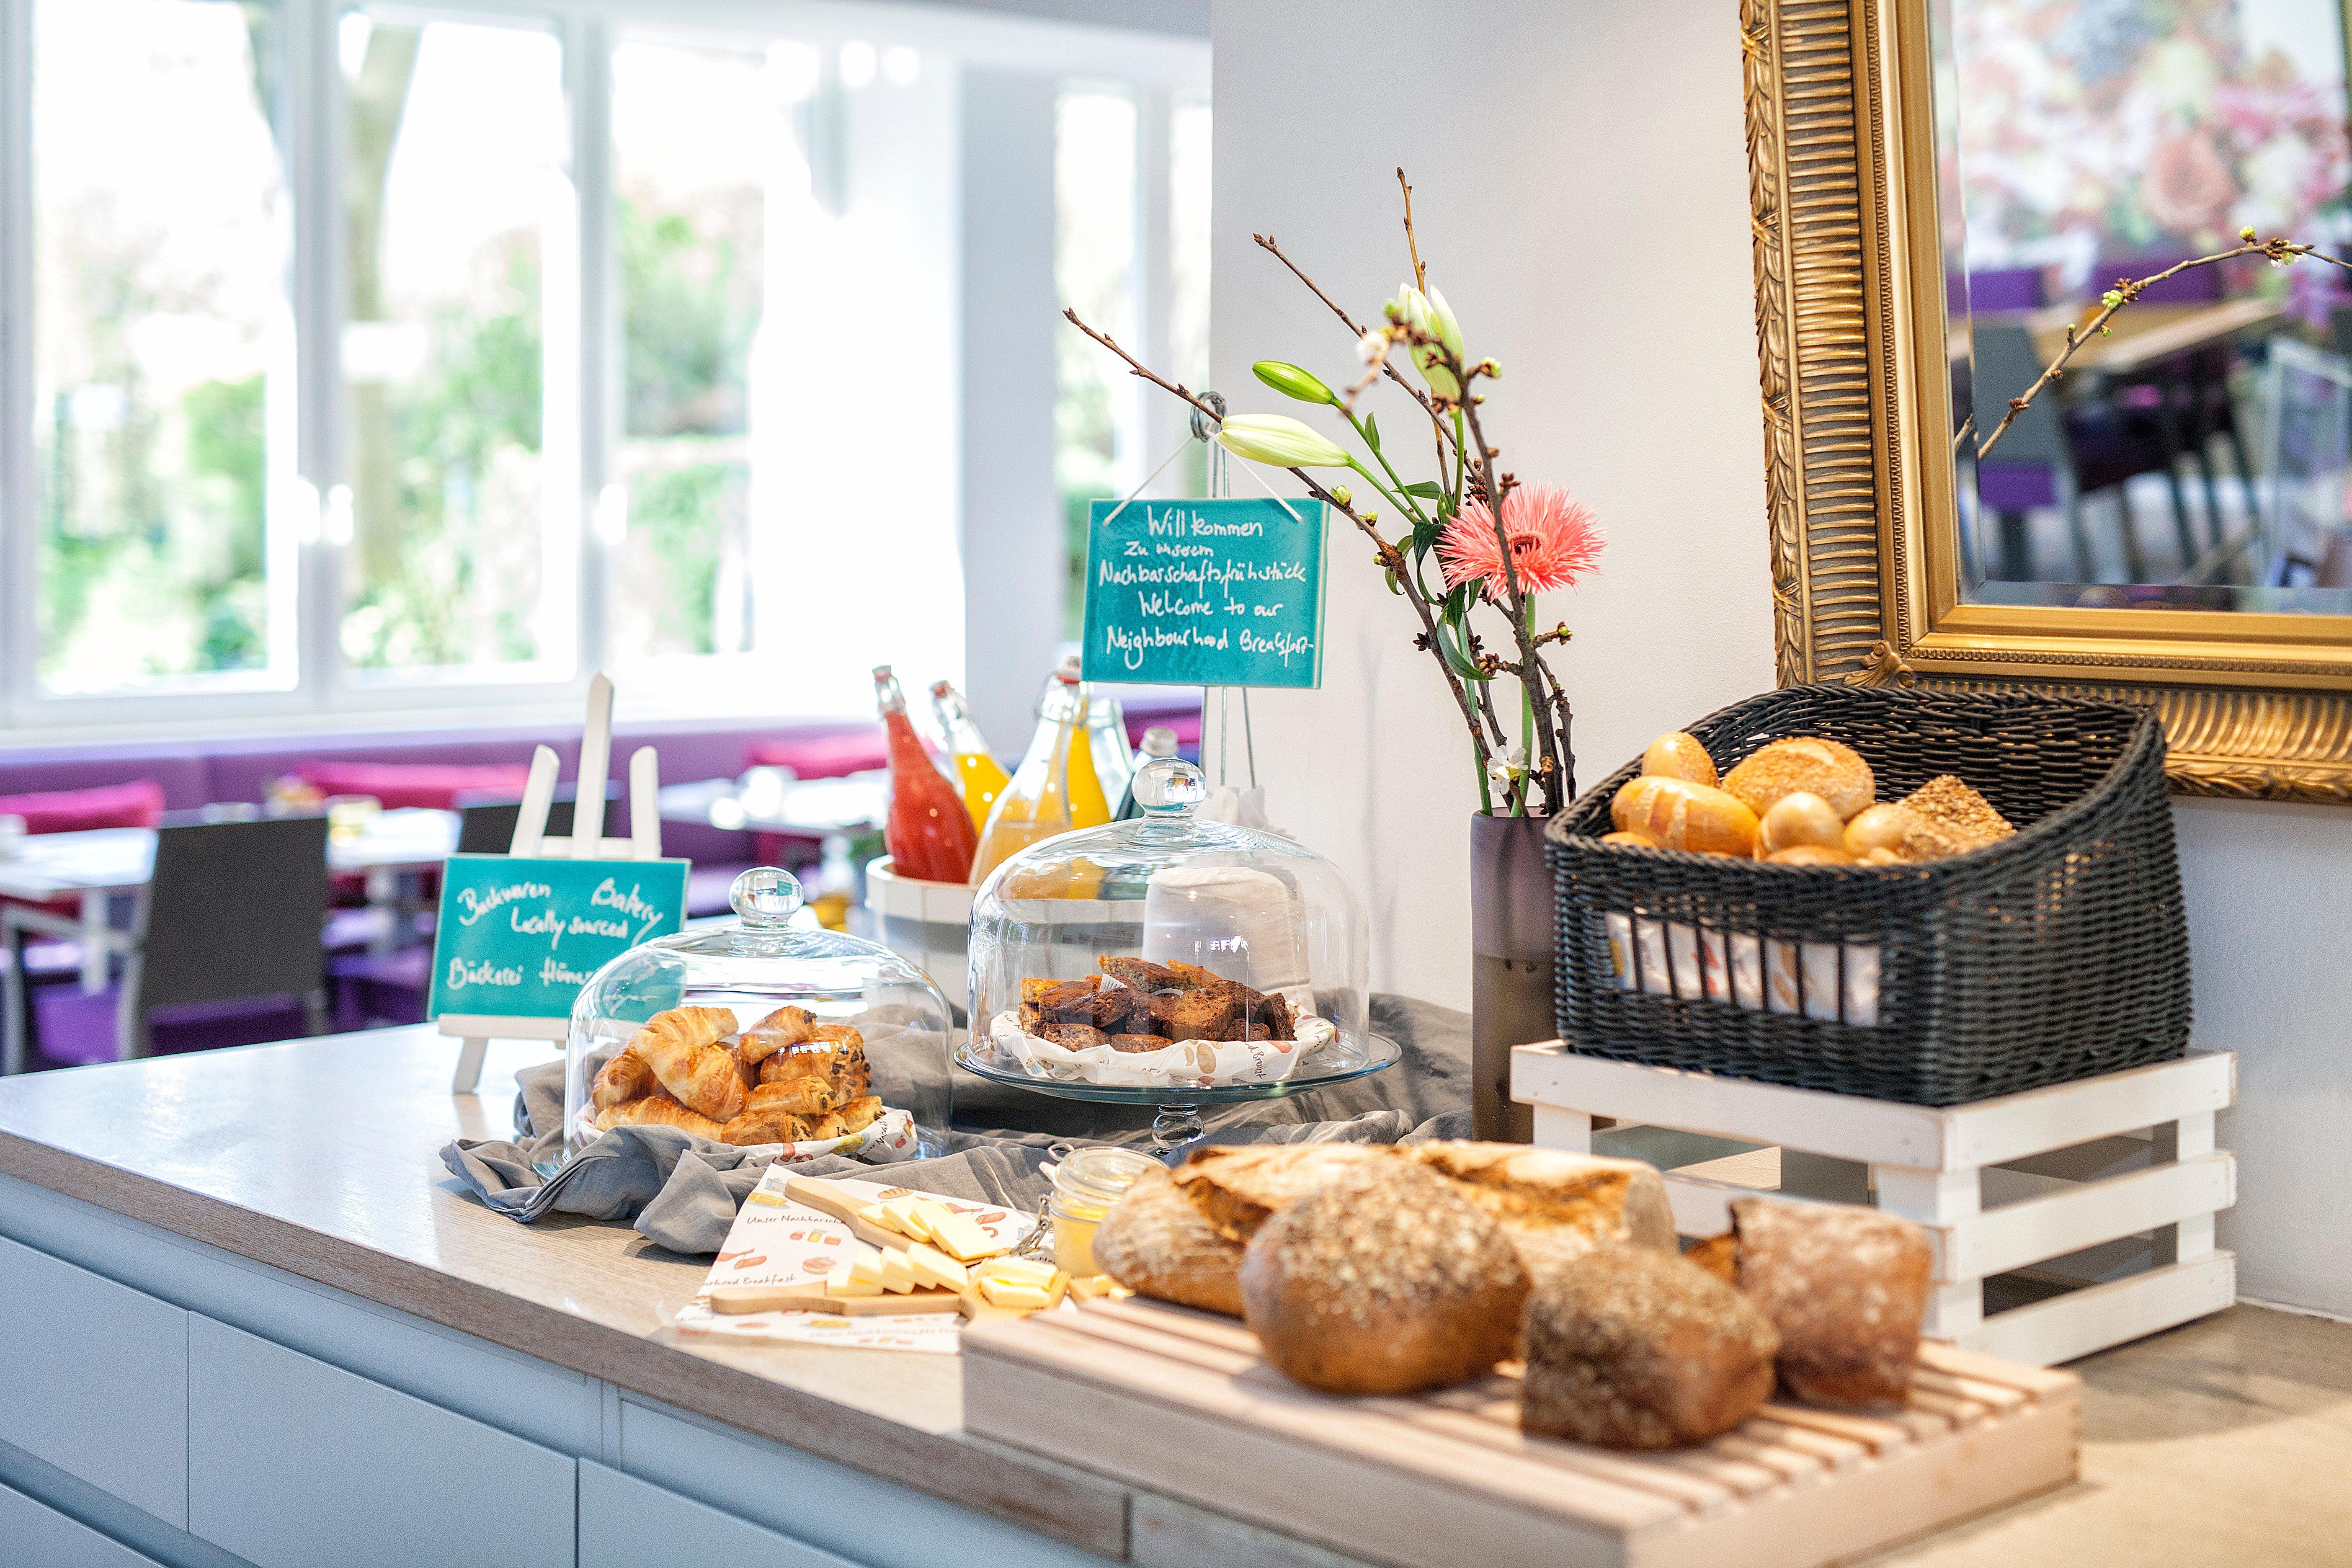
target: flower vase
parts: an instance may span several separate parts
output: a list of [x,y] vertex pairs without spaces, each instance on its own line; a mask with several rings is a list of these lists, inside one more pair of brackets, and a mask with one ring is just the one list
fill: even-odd
[[1529,1142],[1532,1136],[1531,1110],[1510,1095],[1511,1047],[1557,1037],[1554,984],[1556,933],[1553,879],[1544,855],[1547,818],[1480,815],[1471,817],[1473,1136],[1490,1141]]

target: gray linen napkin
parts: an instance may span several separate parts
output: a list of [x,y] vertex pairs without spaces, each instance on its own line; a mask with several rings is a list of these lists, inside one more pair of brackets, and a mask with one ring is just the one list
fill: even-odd
[[[550,1178],[536,1168],[562,1155],[562,1063],[544,1063],[519,1072],[515,1118],[519,1142],[456,1140],[440,1152],[449,1171],[489,1207],[528,1225],[551,1213],[628,1222],[655,1244],[683,1254],[714,1254],[772,1155],[703,1140],[671,1126],[630,1126],[610,1130]],[[1396,1068],[1351,1083],[1270,1100],[1223,1107],[1208,1119],[1208,1142],[1407,1142],[1468,1135],[1468,1030],[1466,1015],[1405,998],[1376,994],[1371,1007],[1373,1031],[1397,1038],[1404,1056]],[[877,1166],[852,1158],[828,1155],[793,1167],[812,1176],[859,1175],[1013,1208],[1034,1210],[1051,1185],[1038,1167],[1082,1142],[1137,1143],[1149,1139],[1148,1111],[1067,1101],[966,1079],[957,1086],[955,1126],[940,1156]],[[908,1086],[937,1076],[937,1047],[877,1036],[867,1044],[878,1081],[902,1078]]]

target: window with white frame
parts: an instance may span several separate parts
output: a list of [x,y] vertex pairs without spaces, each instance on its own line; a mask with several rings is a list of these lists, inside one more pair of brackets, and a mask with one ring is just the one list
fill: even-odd
[[[1058,106],[1052,144],[1013,149],[1055,176],[1054,288],[1199,381],[1206,362],[1207,47],[1202,37],[1066,25],[968,5],[774,8],[651,0],[437,6],[324,0],[0,0],[0,728],[509,710],[564,701],[599,667],[701,712],[862,712],[875,661],[954,676],[963,664],[961,513],[957,435],[966,376],[958,177],[966,137],[957,83],[966,64],[1034,73]],[[1059,533],[1085,496],[1133,488],[1168,434],[1129,388],[1064,347],[1055,384],[1002,388],[1055,409],[1050,464],[1064,510],[1032,525]],[[1179,463],[1155,489],[1196,485]]]

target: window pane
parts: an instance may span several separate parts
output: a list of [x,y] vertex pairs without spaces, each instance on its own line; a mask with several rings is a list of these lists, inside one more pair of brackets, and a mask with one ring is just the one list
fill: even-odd
[[578,506],[560,442],[551,453],[546,410],[564,425],[578,404],[576,387],[551,384],[551,337],[568,331],[567,315],[548,303],[566,290],[575,206],[566,175],[568,128],[559,41],[539,28],[376,20],[357,11],[342,16],[339,39],[348,110],[344,177],[351,268],[342,353],[352,531],[346,555],[341,648],[348,663],[366,669],[562,677],[572,662]]
[[761,310],[767,168],[788,145],[780,74],[794,50],[782,49],[772,71],[767,55],[627,41],[614,50],[613,73],[615,219],[624,324],[625,405],[615,475],[628,495],[627,527],[613,572],[613,644],[624,658],[733,653],[752,646],[750,547],[749,360]]
[[[1135,342],[1137,110],[1131,97],[1101,91],[1070,91],[1058,101],[1055,142],[1055,284],[1058,296],[1093,326],[1125,343]],[[1081,629],[1089,500],[1121,494],[1141,473],[1119,479],[1136,461],[1132,447],[1139,408],[1130,379],[1117,361],[1071,326],[1057,331],[1056,478],[1064,505],[1067,584],[1064,595],[1065,636],[1075,640]]]
[[52,693],[100,692],[173,681],[283,687],[294,679],[292,539],[267,526],[272,468],[290,459],[290,325],[285,297],[286,186],[262,83],[274,78],[271,8],[184,0],[38,0],[33,13],[34,354],[39,682]]

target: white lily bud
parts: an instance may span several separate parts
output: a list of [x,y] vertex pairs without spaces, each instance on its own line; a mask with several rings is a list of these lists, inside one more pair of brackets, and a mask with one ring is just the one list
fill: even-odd
[[1349,453],[1300,420],[1279,415],[1233,416],[1223,421],[1215,437],[1220,445],[1247,459],[1282,468],[1349,466]]

